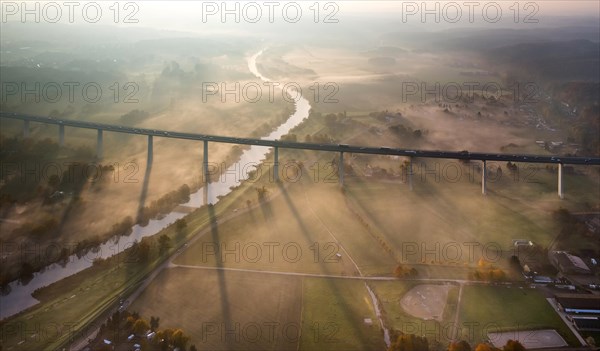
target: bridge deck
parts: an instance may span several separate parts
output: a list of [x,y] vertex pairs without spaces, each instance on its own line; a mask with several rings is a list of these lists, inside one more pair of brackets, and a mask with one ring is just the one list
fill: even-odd
[[224,143],[286,148],[293,149],[318,150],[322,151],[385,155],[431,158],[492,161],[565,164],[600,165],[600,158],[588,157],[572,157],[514,154],[504,154],[461,151],[412,150],[382,147],[372,147],[337,144],[322,144],[294,142],[249,138],[243,138],[181,132],[153,129],[148,129],[74,120],[60,119],[5,112],[0,112],[0,118],[5,118],[49,124],[130,134],[153,136],[159,137]]

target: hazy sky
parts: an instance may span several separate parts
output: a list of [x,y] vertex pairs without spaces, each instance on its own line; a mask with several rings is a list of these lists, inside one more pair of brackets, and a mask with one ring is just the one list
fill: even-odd
[[74,1],[73,2],[49,1],[33,2],[1,1],[2,22],[11,21],[32,22],[91,23],[114,24],[129,26],[200,31],[215,27],[222,29],[244,25],[268,26],[272,24],[334,24],[362,17],[380,17],[414,25],[436,26],[449,25],[491,24],[504,27],[524,24],[545,25],[550,18],[558,16],[583,16],[600,17],[600,0],[574,1],[544,0],[540,1],[476,1],[471,0],[445,1],[312,1],[150,1],[106,1]]

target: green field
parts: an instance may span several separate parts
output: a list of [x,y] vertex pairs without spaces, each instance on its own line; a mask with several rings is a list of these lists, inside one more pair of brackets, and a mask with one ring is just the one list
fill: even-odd
[[[383,341],[383,333],[376,317],[370,297],[363,282],[353,280],[306,278],[303,282],[303,293],[302,328],[303,332],[299,350],[381,350],[385,347]],[[364,323],[364,318],[369,318],[374,322],[370,326]]]
[[198,270],[183,268],[172,268],[162,272],[129,309],[145,316],[159,316],[162,328],[182,328],[191,338],[190,344],[195,344],[199,350],[296,350],[300,329],[300,317],[302,305],[301,280],[297,277],[292,277],[233,272]]
[[[458,266],[476,265],[480,257],[497,264],[510,257],[507,253],[496,255],[497,250],[511,250],[512,240],[526,238],[540,245],[548,244],[556,234],[550,210],[536,205],[534,201],[524,202],[490,194],[482,197],[479,185],[466,182],[452,184],[429,182],[415,184],[415,191],[409,191],[407,184],[378,182],[368,180],[357,179],[348,183],[346,193],[360,213],[379,234],[393,247],[400,262],[413,263],[444,264]],[[557,209],[560,203],[556,199],[552,209]]]
[[493,286],[475,286],[471,285],[463,288],[462,302],[460,308],[460,325],[462,329],[461,335],[472,344],[485,340],[488,332],[499,331],[545,329],[556,329],[561,336],[572,346],[578,345],[577,340],[570,330],[541,293],[534,289],[524,289]]
[[[184,265],[201,265],[230,267],[261,270],[281,271],[343,275],[359,275],[351,259],[355,261],[362,274],[390,274],[394,267],[394,260],[388,255],[383,255],[379,245],[353,216],[346,206],[343,197],[336,184],[313,183],[310,179],[304,178],[297,183],[281,186],[269,185],[270,200],[226,223],[217,226],[210,236],[206,235],[188,248],[174,263]],[[243,208],[244,203],[238,205]],[[338,252],[342,258],[337,257]]]
[[428,337],[430,346],[436,350],[445,350],[448,344],[453,338],[453,330],[451,327],[454,320],[458,295],[458,286],[452,286],[449,291],[443,315],[441,321],[435,320],[426,320],[415,317],[403,310],[400,301],[405,294],[413,288],[421,283],[412,281],[406,282],[399,281],[395,282],[373,282],[371,285],[378,297],[384,312],[384,320],[388,328],[408,334],[424,335]]
[[[162,272],[129,309],[146,316],[159,316],[161,327],[182,328],[191,338],[190,344],[195,344],[199,350],[294,350],[298,348],[302,350],[380,350],[383,346],[382,333],[372,307],[371,301],[363,282],[353,280],[308,278],[293,276],[186,268],[175,267]],[[364,323],[364,318],[371,318],[374,323],[370,326]]]

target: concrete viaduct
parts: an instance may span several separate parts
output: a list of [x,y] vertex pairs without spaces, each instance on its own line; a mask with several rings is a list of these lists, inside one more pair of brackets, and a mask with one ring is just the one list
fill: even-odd
[[[206,190],[208,183],[208,146],[208,142],[274,147],[274,180],[279,181],[279,148],[311,150],[334,152],[339,153],[338,172],[340,185],[343,185],[344,179],[343,158],[345,153],[404,156],[409,158],[408,181],[411,191],[413,187],[412,177],[413,173],[412,168],[413,158],[433,158],[467,160],[477,160],[482,162],[482,194],[486,194],[487,170],[486,165],[487,161],[558,164],[558,171],[557,190],[558,196],[562,199],[564,195],[563,188],[563,166],[568,164],[575,165],[600,165],[600,158],[586,157],[570,157],[535,155],[482,153],[463,151],[442,151],[412,150],[381,147],[370,147],[339,144],[326,144],[306,143],[248,138],[242,138],[178,132],[163,130],[138,128],[83,121],[60,119],[6,112],[0,112],[0,118],[14,119],[23,121],[23,135],[27,138],[30,132],[30,122],[58,125],[58,143],[64,146],[65,138],[65,126],[71,127],[97,130],[97,157],[102,160],[103,154],[103,132],[114,132],[147,136],[147,152],[148,162],[152,162],[153,154],[153,138],[157,137],[203,141],[203,171]],[[207,192],[204,193],[206,203]]]

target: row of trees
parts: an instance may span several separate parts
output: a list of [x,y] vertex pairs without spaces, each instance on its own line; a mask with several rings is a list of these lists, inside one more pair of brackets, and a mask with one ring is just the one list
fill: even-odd
[[[136,312],[130,313],[126,311],[121,312],[116,311],[105,323],[101,325],[99,333],[91,343],[94,350],[109,350],[120,349],[131,343],[136,343],[140,345],[143,350],[154,350],[167,351],[178,350],[183,351],[187,350],[192,351],[197,351],[195,345],[188,346],[190,338],[182,329],[176,328],[168,328],[160,329],[160,318],[151,316],[149,321],[142,317]],[[110,340],[112,345],[107,345],[103,340]]]
[[488,281],[503,281],[507,279],[507,275],[505,271],[486,261],[481,257],[478,262],[477,268],[473,271],[469,272],[469,279],[475,280]]
[[405,266],[401,264],[398,264],[394,271],[394,276],[398,278],[413,278],[418,276],[418,272],[415,267],[410,268]]
[[[23,203],[47,195],[48,181],[56,183],[58,179],[64,183],[65,189],[68,185],[70,190],[76,189],[79,181],[73,177],[84,172],[80,169],[75,173],[72,168],[77,166],[81,167],[94,160],[94,153],[88,147],[72,147],[68,145],[61,148],[58,143],[48,138],[39,140],[16,138],[10,138],[0,135],[0,163],[6,165],[6,171],[0,174],[0,208],[15,203]],[[71,165],[59,176],[51,173],[57,168],[48,166],[59,157],[59,151],[61,157],[70,160]],[[42,176],[42,169],[49,174]],[[31,171],[37,172],[32,176]]]
[[190,199],[191,190],[187,184],[182,184],[177,190],[171,191],[157,200],[153,201],[150,205],[143,208],[139,216],[137,223],[141,225],[146,225],[150,219],[158,216],[167,214],[173,210],[179,204],[188,202]]

